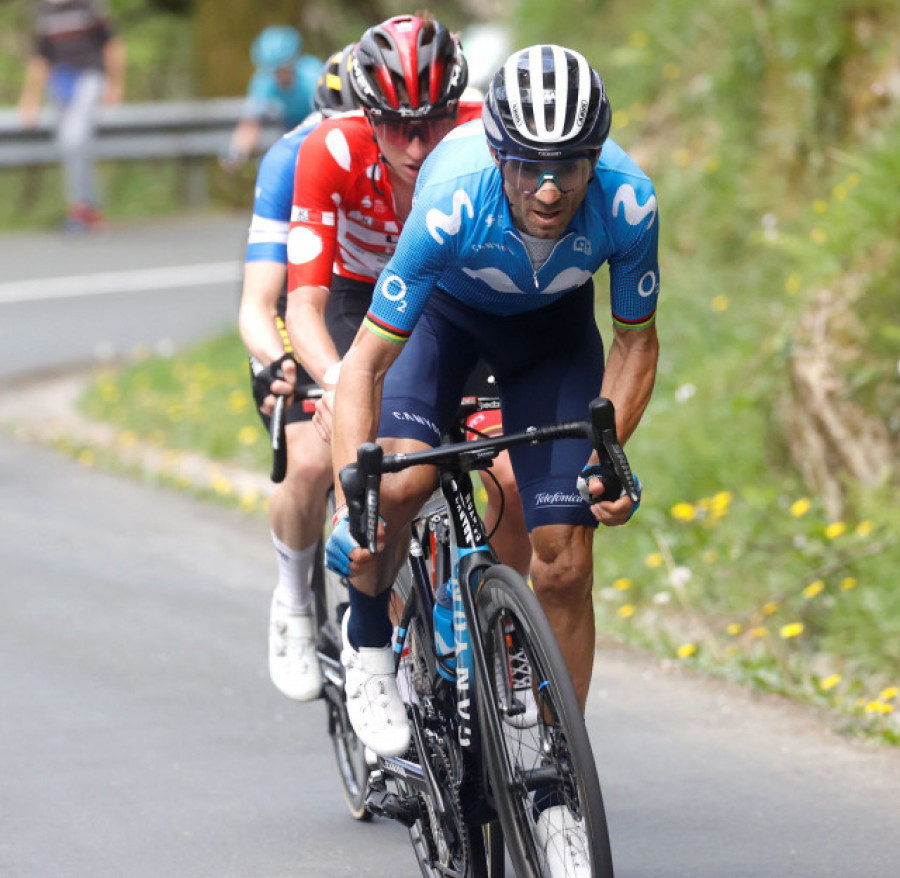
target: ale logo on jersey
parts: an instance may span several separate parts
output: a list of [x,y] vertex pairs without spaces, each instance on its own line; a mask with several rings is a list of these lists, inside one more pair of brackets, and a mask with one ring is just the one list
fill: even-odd
[[464,208],[470,220],[474,217],[474,209],[468,194],[460,188],[453,193],[453,204],[451,213],[447,214],[436,208],[430,209],[426,215],[426,226],[430,235],[440,245],[444,244],[445,238],[439,233],[443,232],[449,235],[456,235],[460,230],[462,222],[462,213]]

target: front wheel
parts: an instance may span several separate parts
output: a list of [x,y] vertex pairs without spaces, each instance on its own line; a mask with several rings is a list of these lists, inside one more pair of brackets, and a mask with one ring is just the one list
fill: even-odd
[[612,878],[613,870],[607,825],[598,776],[584,720],[565,662],[538,600],[516,572],[500,565],[488,569],[478,593],[476,607],[479,619],[488,681],[479,681],[479,712],[489,748],[488,770],[496,806],[516,875],[520,878],[542,878],[560,873],[564,862],[574,871],[588,864],[592,878]]

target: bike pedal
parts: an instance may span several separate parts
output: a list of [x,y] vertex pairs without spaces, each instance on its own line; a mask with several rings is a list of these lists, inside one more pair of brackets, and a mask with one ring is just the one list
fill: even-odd
[[407,827],[411,827],[419,818],[421,813],[418,797],[414,796],[399,796],[386,790],[370,789],[366,799],[366,808],[374,815],[388,818],[401,823]]

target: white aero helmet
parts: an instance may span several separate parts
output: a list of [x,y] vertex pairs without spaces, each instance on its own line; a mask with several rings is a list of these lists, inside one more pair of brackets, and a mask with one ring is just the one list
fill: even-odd
[[581,54],[556,45],[544,44],[523,49],[513,54],[493,77],[484,104],[483,117],[485,132],[490,145],[503,157],[512,156],[529,159],[561,159],[594,153],[601,149],[610,129],[611,111],[602,79]]

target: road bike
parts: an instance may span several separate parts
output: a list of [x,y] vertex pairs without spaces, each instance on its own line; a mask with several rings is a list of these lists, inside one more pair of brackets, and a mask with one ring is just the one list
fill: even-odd
[[[504,844],[518,878],[543,878],[549,874],[547,845],[539,830],[540,816],[550,808],[564,809],[567,821],[584,833],[593,878],[612,878],[613,870],[608,831],[597,770],[580,706],[558,644],[533,592],[517,572],[500,564],[492,551],[474,500],[471,471],[485,470],[502,451],[515,446],[586,437],[597,450],[606,471],[605,494],[616,497],[623,490],[637,501],[636,484],[616,435],[613,405],[601,397],[590,404],[590,420],[532,428],[503,436],[448,444],[421,452],[384,456],[381,447],[371,442],[360,447],[357,461],[340,472],[353,536],[364,548],[375,549],[381,475],[423,464],[438,468],[441,488],[411,525],[408,561],[393,588],[404,602],[395,642],[398,681],[410,721],[411,745],[403,757],[379,758],[367,800],[369,810],[406,824],[422,874],[428,878],[501,878],[505,873]],[[434,587],[448,575],[453,589],[453,656],[437,650],[434,623]]]
[[[343,795],[351,816],[358,821],[369,821],[373,813],[366,808],[366,795],[371,771],[374,767],[374,756],[371,762],[350,724],[346,709],[344,670],[340,662],[341,642],[341,619],[348,605],[348,594],[346,582],[327,568],[324,562],[324,545],[331,533],[334,508],[334,492],[329,489],[322,536],[318,544],[311,581],[317,633],[316,652],[323,680],[322,696],[326,706],[327,731],[331,741]],[[287,468],[287,452],[284,429],[285,397],[277,397],[270,427],[273,455],[272,481],[278,483],[284,479]],[[307,385],[295,389],[295,398],[305,405],[314,406],[324,391],[316,385]]]

